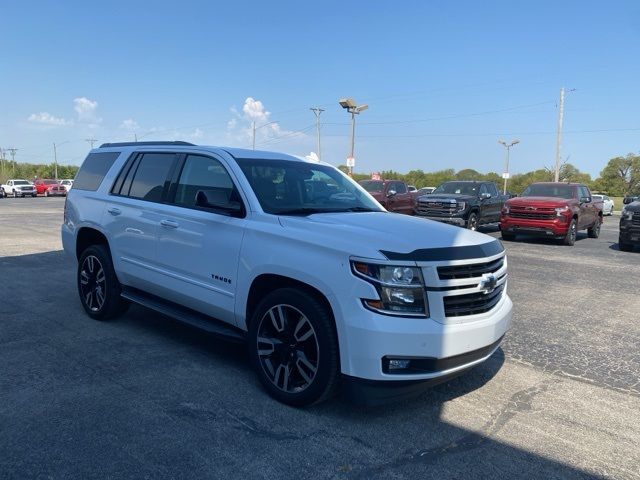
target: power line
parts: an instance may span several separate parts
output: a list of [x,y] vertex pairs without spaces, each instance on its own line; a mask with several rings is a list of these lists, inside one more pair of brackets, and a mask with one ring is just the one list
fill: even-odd
[[321,150],[320,127],[320,117],[321,113],[325,111],[325,110],[319,107],[313,107],[309,110],[313,111],[316,117],[317,144],[317,151],[318,159],[321,160]]
[[90,143],[90,144],[92,151],[94,147],[94,143],[98,140],[92,137],[84,140]]

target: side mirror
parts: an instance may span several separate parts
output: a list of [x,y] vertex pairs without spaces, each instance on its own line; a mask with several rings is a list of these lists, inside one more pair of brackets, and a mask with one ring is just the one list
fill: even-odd
[[395,190],[392,189],[387,192],[387,198],[388,198],[395,196],[397,194],[396,190]]
[[228,200],[226,194],[218,190],[199,190],[196,195],[196,207],[213,209],[232,216],[238,216],[242,214],[243,208],[241,202],[233,201]]
[[486,192],[484,193],[482,193],[479,195],[480,199],[488,199],[492,197],[492,195],[490,193]]
[[591,202],[591,197],[581,197],[580,199],[580,203],[587,203]]

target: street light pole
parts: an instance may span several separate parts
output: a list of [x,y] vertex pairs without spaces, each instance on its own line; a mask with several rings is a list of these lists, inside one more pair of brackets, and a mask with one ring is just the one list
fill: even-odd
[[15,155],[18,149],[14,148],[10,148],[6,150],[8,150],[12,158],[12,168],[13,174],[12,174],[15,178]]
[[272,121],[256,127],[256,123],[254,120],[252,123],[252,149],[255,150],[256,136],[256,130],[262,128],[271,124],[274,124],[278,122],[276,121]]
[[353,167],[355,163],[354,151],[355,139],[355,115],[360,113],[368,108],[368,104],[357,105],[355,101],[351,98],[344,98],[339,100],[340,106],[346,110],[351,114],[351,148],[350,155],[348,163],[349,172],[349,176],[353,176]]
[[507,184],[509,172],[510,148],[515,145],[519,143],[519,140],[514,140],[509,144],[502,140],[499,140],[498,143],[502,144],[506,148],[506,152],[505,167],[503,174],[504,182],[503,190],[503,194],[506,194],[507,190]]
[[54,141],[53,145],[54,155],[54,178],[57,182],[58,177],[57,168],[57,154],[56,145]]

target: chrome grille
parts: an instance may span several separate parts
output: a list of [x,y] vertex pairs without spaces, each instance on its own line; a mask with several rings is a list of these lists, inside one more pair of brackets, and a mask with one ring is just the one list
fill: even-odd
[[635,212],[632,217],[632,225],[636,226],[640,226],[640,212]]

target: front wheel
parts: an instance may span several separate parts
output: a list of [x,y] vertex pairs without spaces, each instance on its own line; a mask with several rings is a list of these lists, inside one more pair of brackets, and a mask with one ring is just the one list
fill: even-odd
[[13,196],[14,198],[18,198],[18,194],[17,191],[14,190],[13,192]]
[[104,245],[92,245],[83,252],[78,263],[77,276],[77,286],[82,305],[89,316],[97,320],[105,320],[116,317],[125,312],[129,303],[121,297],[121,286],[116,275],[108,248]]
[[476,213],[472,211],[472,214],[471,212],[467,221],[467,227],[469,230],[476,231],[478,226],[478,217]]
[[600,233],[602,221],[601,217],[597,217],[594,223],[591,228],[588,229],[588,237],[591,238],[598,238]]
[[566,234],[563,240],[563,244],[569,246],[573,246],[575,243],[577,236],[577,224],[575,219],[572,219]]
[[248,344],[251,360],[261,382],[270,395],[279,401],[294,406],[305,406],[320,402],[330,397],[337,387],[340,369],[338,340],[332,313],[329,307],[317,298],[303,290],[292,288],[282,288],[272,292],[265,297],[253,313],[249,327]]

